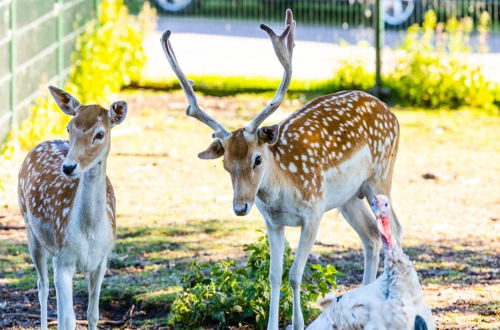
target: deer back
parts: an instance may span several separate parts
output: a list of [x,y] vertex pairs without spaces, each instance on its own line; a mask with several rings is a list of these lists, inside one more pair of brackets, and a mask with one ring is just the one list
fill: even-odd
[[399,128],[396,117],[383,102],[366,93],[357,91],[345,91],[316,98],[295,112],[280,124],[280,130],[276,144],[269,146],[279,166],[302,192],[303,196],[307,199],[321,192],[323,175],[326,170],[337,167],[349,159],[362,148],[368,148],[372,162],[371,171],[383,175],[391,165],[391,159],[395,157],[398,142]]

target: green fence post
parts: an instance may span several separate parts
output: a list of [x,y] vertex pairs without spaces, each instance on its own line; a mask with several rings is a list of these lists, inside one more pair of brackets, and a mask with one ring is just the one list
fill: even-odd
[[63,9],[64,5],[63,0],[59,0],[56,4],[57,8],[57,69],[58,81],[60,88],[63,88],[65,79],[64,74],[64,45],[63,41],[64,33],[63,21],[64,11]]
[[16,124],[17,122],[16,105],[17,101],[16,96],[16,56],[17,58],[16,49],[16,34],[17,16],[17,5],[16,0],[11,0],[10,9],[10,14],[9,27],[11,35],[10,45],[9,50],[9,68],[11,75],[9,97],[9,102],[11,114],[11,125],[12,129]]
[[99,23],[99,4],[100,0],[94,0],[94,12],[95,16],[94,18],[96,21],[98,25]]
[[375,91],[376,95],[380,97],[382,89],[381,69],[382,61],[382,51],[384,42],[383,38],[384,30],[384,23],[382,9],[382,0],[376,0],[375,17],[375,50],[376,54],[375,59],[375,66],[376,70],[375,75]]

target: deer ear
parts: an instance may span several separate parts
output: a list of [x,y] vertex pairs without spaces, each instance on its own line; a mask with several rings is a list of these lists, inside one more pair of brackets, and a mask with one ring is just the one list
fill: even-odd
[[74,116],[80,104],[73,96],[63,90],[53,86],[48,86],[49,90],[53,97],[56,103],[63,112],[68,115]]
[[224,149],[222,143],[220,139],[215,139],[206,150],[198,154],[199,159],[215,159],[221,157],[224,153]]
[[271,145],[277,142],[278,138],[279,129],[279,125],[275,125],[262,127],[257,130],[257,135],[260,143],[264,143],[271,144]]
[[112,125],[113,126],[115,126],[121,123],[125,119],[127,112],[127,103],[124,101],[118,101],[111,104],[110,110],[110,114]]

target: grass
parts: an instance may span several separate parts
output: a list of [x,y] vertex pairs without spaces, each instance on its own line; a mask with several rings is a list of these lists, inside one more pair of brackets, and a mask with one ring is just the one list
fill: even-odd
[[[246,217],[235,217],[232,213],[232,190],[229,176],[224,171],[220,160],[203,161],[196,158],[197,152],[205,149],[211,141],[209,129],[184,115],[185,100],[180,92],[163,93],[143,91],[126,91],[121,97],[129,102],[129,116],[121,127],[115,128],[108,172],[116,191],[119,229],[115,252],[103,285],[101,303],[102,317],[119,319],[132,304],[147,314],[133,320],[128,326],[147,328],[164,326],[172,300],[178,289],[180,276],[192,260],[210,263],[221,259],[234,259],[239,263],[244,259],[243,247],[257,239],[256,229],[264,229],[262,218],[255,209]],[[425,294],[440,328],[498,328],[500,284],[497,271],[500,251],[498,236],[500,169],[500,119],[497,113],[464,109],[455,112],[396,108],[396,113],[401,124],[401,140],[393,187],[394,205],[405,230],[405,249],[415,262],[423,283]],[[22,312],[38,313],[35,272],[28,254],[24,231],[0,231],[0,300],[9,302],[0,326],[35,327],[36,322],[4,316],[15,309]],[[362,275],[362,257],[359,239],[338,213],[330,212],[323,219],[314,252],[325,263],[331,263],[342,273],[338,275],[339,293],[359,285]],[[200,103],[229,129],[240,127],[267,103],[269,96],[247,94],[230,97],[201,96]],[[0,224],[22,224],[16,201],[16,172],[25,153],[16,151],[11,160],[1,161],[0,176],[4,178],[5,191],[0,192]],[[83,276],[75,278],[75,302],[78,318],[83,318],[86,306],[86,285]],[[272,119],[277,122],[304,103],[305,99],[288,99]],[[294,249],[298,239],[298,229],[287,229],[287,237]],[[56,301],[51,297],[49,315],[54,315]],[[434,179],[423,179],[422,174],[433,173]]]
[[[209,75],[190,75],[189,79],[195,82],[195,88],[197,92],[212,96],[233,96],[249,94],[272,94],[276,91],[276,87],[281,83],[281,79],[276,79],[267,77],[253,76],[231,76]],[[339,90],[347,84],[335,78],[331,79],[317,80],[307,80],[293,79],[287,93],[292,98],[304,97],[309,99]],[[171,91],[180,89],[179,81],[175,78],[163,78],[159,79],[153,78],[141,78],[141,80],[132,83],[131,89],[141,88],[155,90]]]

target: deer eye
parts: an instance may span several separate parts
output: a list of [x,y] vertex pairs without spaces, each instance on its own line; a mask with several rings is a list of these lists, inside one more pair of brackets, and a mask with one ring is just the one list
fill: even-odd
[[260,165],[261,165],[262,161],[262,157],[261,155],[257,155],[254,161],[253,169],[254,168],[255,168]]
[[97,133],[94,138],[94,142],[96,140],[102,140],[104,137],[104,132],[101,131]]

